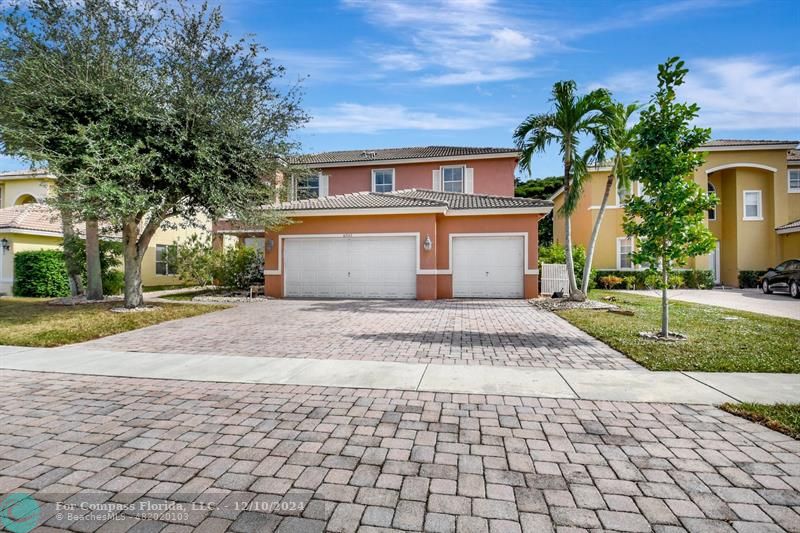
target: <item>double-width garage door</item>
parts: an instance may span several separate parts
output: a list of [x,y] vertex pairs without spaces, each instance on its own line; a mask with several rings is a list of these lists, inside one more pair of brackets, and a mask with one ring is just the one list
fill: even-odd
[[522,298],[524,294],[523,284],[524,274],[524,240],[522,236],[454,236],[452,240],[452,280],[454,297],[481,298]]
[[417,259],[416,238],[412,236],[390,236],[366,237],[315,237],[286,239],[284,253],[285,297],[336,298],[375,298],[416,299],[416,265]]

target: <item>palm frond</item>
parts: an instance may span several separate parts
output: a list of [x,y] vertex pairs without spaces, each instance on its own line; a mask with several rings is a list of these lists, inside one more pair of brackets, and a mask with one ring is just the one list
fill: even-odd
[[519,164],[521,170],[530,173],[532,160],[535,153],[544,151],[548,145],[558,138],[551,129],[553,128],[553,116],[549,114],[539,114],[537,115],[529,115],[517,128],[514,133],[514,142],[521,153]]

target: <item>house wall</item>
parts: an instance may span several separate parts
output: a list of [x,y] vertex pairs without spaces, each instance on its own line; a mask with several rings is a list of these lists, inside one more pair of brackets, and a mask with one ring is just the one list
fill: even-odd
[[[538,222],[540,215],[445,216],[432,213],[404,215],[339,216],[298,217],[295,223],[275,232],[268,232],[265,238],[273,240],[274,244],[272,251],[265,251],[265,289],[268,296],[283,297],[284,278],[282,264],[284,240],[280,239],[280,235],[332,235],[382,233],[419,233],[419,262],[418,269],[431,272],[417,273],[417,299],[452,298],[452,275],[440,271],[449,269],[449,234],[462,233],[491,233],[526,232],[528,236],[528,265],[535,270],[538,260]],[[527,299],[538,295],[538,275],[524,275],[524,294]],[[432,248],[429,252],[423,248],[426,236],[431,236]],[[268,272],[281,270],[281,274]]]
[[790,259],[800,259],[800,232],[796,232],[794,233],[779,235],[778,244],[783,260]]
[[[720,258],[721,280],[723,284],[737,286],[739,270],[763,270],[790,257],[787,246],[781,244],[773,228],[800,218],[800,193],[788,193],[788,169],[785,149],[775,150],[740,150],[714,151],[706,154],[706,162],[694,173],[694,181],[705,191],[709,180],[715,185],[720,202],[717,208],[717,221],[708,221],[708,227],[720,242]],[[597,212],[595,207],[601,203],[607,171],[592,172],[584,188],[584,195],[572,218],[573,243],[587,246]],[[616,238],[624,236],[622,225],[623,209],[616,207],[615,189],[612,188],[609,204],[600,231],[593,264],[596,269],[616,269]],[[743,190],[762,190],[763,221],[743,221],[743,194]],[[561,195],[554,200],[554,241],[564,244],[563,218],[556,213],[564,200]],[[710,256],[701,256],[690,260],[684,268],[711,269]],[[706,170],[729,164],[743,165],[750,164],[776,168],[777,172],[744,166],[719,170],[707,175]]]
[[198,218],[197,223],[201,227],[196,227],[186,226],[187,223],[181,219],[175,218],[169,220],[180,225],[177,229],[159,229],[153,237],[145,253],[142,263],[142,282],[143,286],[153,286],[185,284],[178,276],[170,275],[162,275],[156,274],[156,249],[157,245],[172,245],[177,241],[181,241],[187,239],[194,234],[208,234],[211,230],[211,224],[209,219],[203,216]]
[[16,202],[26,195],[32,196],[39,201],[47,198],[52,181],[41,178],[35,178],[31,179],[18,179],[0,180],[0,208],[11,207],[18,204]]
[[330,195],[369,191],[372,187],[372,169],[395,168],[395,190],[414,188],[433,189],[433,171],[449,165],[466,165],[474,170],[474,193],[508,196],[514,196],[514,172],[517,162],[516,158],[499,158],[494,159],[463,161],[419,163],[392,163],[361,166],[324,168],[319,171],[329,176],[328,191]]
[[61,249],[61,238],[54,236],[42,236],[11,233],[0,233],[0,240],[5,239],[9,241],[10,248],[8,252],[0,249],[1,258],[0,259],[0,294],[12,294],[14,264],[13,257],[17,252],[50,249]]

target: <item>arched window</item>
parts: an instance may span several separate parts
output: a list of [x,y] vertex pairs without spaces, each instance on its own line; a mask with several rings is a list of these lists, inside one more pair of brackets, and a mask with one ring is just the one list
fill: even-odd
[[[708,210],[708,220],[711,221],[715,221],[716,219],[716,208],[713,208]],[[716,194],[716,189],[712,182],[708,181],[707,188],[708,193],[711,194],[711,193]]]
[[38,203],[35,197],[29,194],[23,194],[16,199],[15,205],[20,205],[33,204]]

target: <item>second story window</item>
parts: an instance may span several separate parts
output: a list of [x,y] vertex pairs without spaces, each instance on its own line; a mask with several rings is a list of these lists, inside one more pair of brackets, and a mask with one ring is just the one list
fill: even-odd
[[297,178],[296,187],[296,199],[299,200],[316,198],[320,197],[320,176],[307,176],[303,177]]
[[446,192],[465,192],[464,185],[465,166],[453,166],[451,167],[442,167],[442,178],[443,190]]
[[761,191],[759,190],[746,190],[743,193],[744,202],[743,200],[743,220],[762,220],[763,218],[762,212]]
[[372,171],[372,188],[373,192],[384,193],[395,191],[394,180],[394,169],[377,169]]
[[800,193],[800,169],[792,169],[788,171],[788,191],[792,193]]

